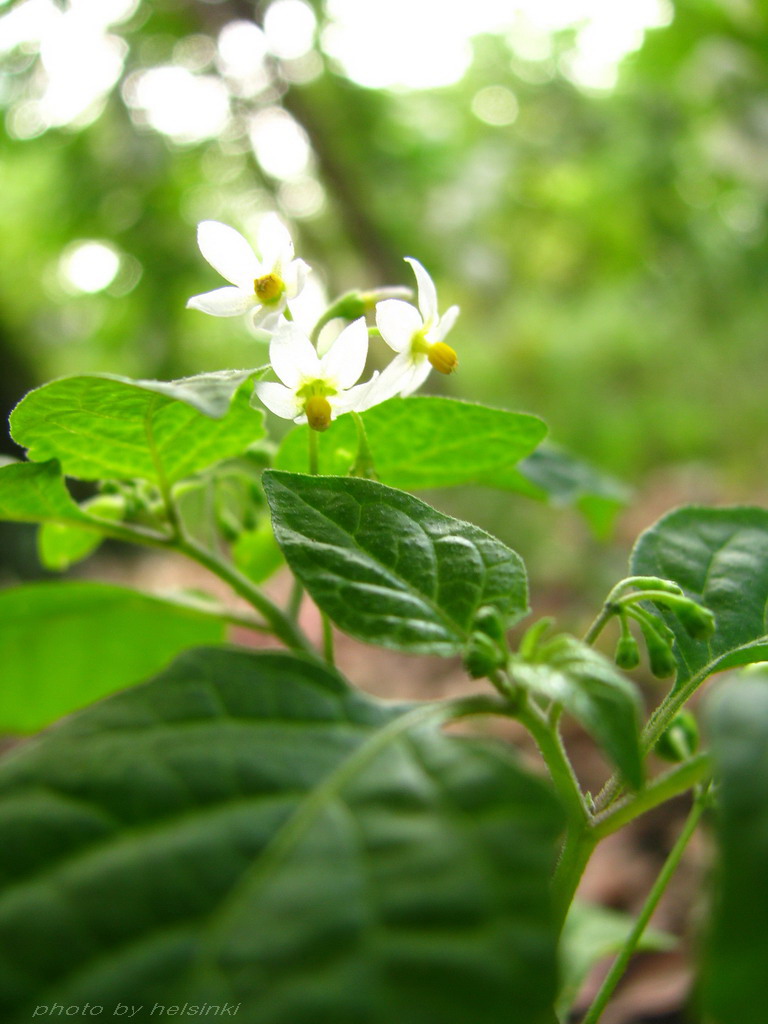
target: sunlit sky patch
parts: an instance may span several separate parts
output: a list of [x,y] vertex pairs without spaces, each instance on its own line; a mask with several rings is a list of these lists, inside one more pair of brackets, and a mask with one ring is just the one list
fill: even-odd
[[[621,57],[641,44],[645,29],[670,21],[670,0],[453,0],[327,0],[330,22],[322,33],[321,46],[357,83],[370,87],[416,90],[450,85],[459,81],[471,65],[473,37],[486,32],[503,33],[513,53],[526,62],[548,57],[551,33],[569,26],[577,27],[577,43],[560,68],[580,86],[610,89]],[[182,145],[220,136],[231,123],[229,97],[265,96],[270,88],[269,54],[281,60],[288,79],[302,81],[319,71],[319,58],[312,52],[318,29],[315,15],[306,0],[274,0],[266,9],[263,28],[243,19],[226,26],[215,41],[196,35],[180,41],[168,65],[135,72],[124,85],[124,95],[136,118]],[[18,137],[31,138],[50,127],[85,124],[97,116],[109,92],[123,73],[128,44],[114,31],[136,11],[140,0],[70,0],[65,6],[50,0],[23,0],[0,13],[0,53],[18,49],[41,58],[27,94],[17,98],[9,113],[9,130]],[[294,180],[307,172],[308,146],[298,126],[275,108],[268,108],[250,124],[250,137],[256,156],[268,174]],[[499,84],[477,92],[471,108],[478,118],[491,125],[511,125],[517,113],[514,95]]]
[[513,51],[518,38],[529,54],[536,37],[541,37],[540,51],[546,52],[546,37],[555,31],[571,26],[579,26],[576,50],[566,72],[580,85],[599,88],[611,87],[615,79],[616,66],[623,56],[640,46],[645,29],[668,23],[672,13],[667,0],[460,0],[328,0],[328,11],[333,21],[323,33],[323,49],[339,61],[348,75],[360,84],[373,88],[421,89],[451,85],[459,81],[471,64],[471,39],[480,33],[501,32],[509,38]]

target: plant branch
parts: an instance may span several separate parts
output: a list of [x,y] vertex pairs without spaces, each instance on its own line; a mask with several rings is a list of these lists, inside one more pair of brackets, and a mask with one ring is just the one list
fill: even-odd
[[630,933],[621,951],[614,962],[587,1014],[583,1019],[582,1024],[596,1024],[614,991],[628,964],[658,903],[681,860],[686,847],[698,824],[707,803],[707,789],[702,789],[697,795],[682,832],[666,860]]

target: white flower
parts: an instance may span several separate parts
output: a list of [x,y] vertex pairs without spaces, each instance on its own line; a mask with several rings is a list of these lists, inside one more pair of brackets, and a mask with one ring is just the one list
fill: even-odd
[[247,240],[235,229],[215,221],[204,221],[198,225],[198,244],[205,259],[232,285],[191,297],[186,306],[219,317],[237,316],[252,311],[254,326],[270,329],[278,322],[290,299],[295,298],[303,288],[309,267],[302,260],[294,258],[293,243],[287,230],[274,214],[263,217],[259,227],[257,242],[261,258],[257,257]]
[[255,389],[259,399],[276,415],[300,423],[308,422],[315,430],[325,430],[333,419],[345,412],[368,408],[367,398],[372,381],[356,386],[365,366],[368,348],[368,332],[365,319],[361,317],[344,328],[323,356],[319,357],[309,338],[293,323],[282,322],[273,335],[270,344],[270,363],[282,383],[258,382]]
[[375,391],[375,400],[380,401],[395,394],[408,395],[417,389],[426,379],[432,367],[445,374],[452,373],[459,363],[455,351],[443,341],[459,314],[459,306],[452,306],[442,316],[438,315],[436,290],[432,279],[421,263],[411,258],[405,258],[414,270],[418,287],[418,311],[412,304],[396,299],[388,299],[377,304],[376,319],[382,338],[398,354],[378,378]]

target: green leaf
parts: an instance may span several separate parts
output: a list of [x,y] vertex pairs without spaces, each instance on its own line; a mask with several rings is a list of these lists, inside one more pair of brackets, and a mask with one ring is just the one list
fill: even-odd
[[715,902],[707,953],[703,961],[700,982],[708,1017],[714,1024],[765,1024],[765,969],[768,962],[768,752],[768,671],[761,667],[728,682],[709,704],[709,721],[718,792],[716,831],[719,856]]
[[225,628],[222,622],[208,612],[115,586],[85,582],[49,582],[24,585],[0,591],[0,648],[3,652],[2,685],[0,689],[0,732],[33,732],[80,707],[148,677],[185,648],[202,642],[213,643],[223,640]]
[[643,781],[643,769],[639,735],[640,700],[634,685],[615,668],[603,655],[571,636],[561,635],[537,647],[533,661],[516,660],[513,665],[513,675],[520,683],[551,700],[559,703],[595,738],[632,787],[639,788]]
[[22,522],[44,523],[49,522],[75,525],[89,523],[89,518],[73,500],[67,488],[57,461],[52,460],[44,463],[14,463],[0,467],[0,519]]
[[457,654],[469,637],[475,612],[483,605],[496,606],[509,626],[527,613],[527,587],[524,566],[517,554],[477,527],[448,517],[412,496],[373,481],[351,478],[305,476],[268,470],[262,480],[272,513],[275,534],[290,567],[318,605],[341,629],[365,641],[414,653]]
[[[560,947],[560,993],[557,1000],[557,1013],[565,1021],[593,967],[605,958],[620,952],[635,923],[631,915],[598,905],[577,900],[571,905],[562,931]],[[676,937],[656,929],[646,928],[643,933],[636,948],[640,951],[664,951],[672,949],[679,943]]]
[[702,679],[714,672],[768,658],[766,607],[768,600],[768,512],[757,507],[714,508],[690,507],[675,511],[664,517],[639,538],[631,560],[633,574],[660,576],[677,582],[688,596],[709,608],[715,615],[715,634],[707,641],[692,640],[673,614],[661,613],[676,637],[675,652],[679,667],[676,687],[680,688],[692,677],[700,674]]
[[[518,489],[514,466],[537,446],[546,434],[546,425],[534,416],[495,409],[450,398],[420,395],[393,399],[374,407],[362,415],[377,476],[384,483],[407,490],[441,487],[472,483],[486,483],[503,488]],[[352,416],[339,418],[319,439],[319,469],[325,475],[347,475],[357,454],[357,434]],[[276,468],[296,472],[307,471],[307,426],[291,431],[283,441],[275,459]]]
[[[56,522],[48,522],[41,525],[38,535],[38,555],[43,566],[54,571],[62,571],[89,555],[99,547],[104,538],[93,526],[88,528]],[[96,517],[96,525],[100,519],[106,524],[120,522],[124,515],[126,503],[123,496],[115,494],[101,494],[83,503],[80,507],[90,517]]]
[[[573,505],[580,510],[596,534],[602,538],[609,534],[617,512],[627,501],[627,490],[621,484],[585,463],[552,446],[536,448],[546,434],[546,425],[534,416],[495,409],[450,398],[421,395],[392,399],[361,414],[378,479],[387,484],[407,490],[474,484],[520,493],[556,505]],[[344,415],[319,437],[319,470],[324,475],[348,475],[356,459],[358,441],[353,417]],[[275,459],[275,468],[300,473],[307,469],[308,427],[301,426],[286,434]]]
[[255,528],[241,533],[232,547],[232,557],[237,568],[253,582],[260,583],[267,579],[284,563],[282,552],[276,541],[271,523],[268,518],[264,518]]
[[587,463],[554,446],[548,445],[538,449],[519,464],[518,472],[531,486],[530,495],[558,506],[574,506],[580,511],[597,537],[603,539],[610,536],[618,512],[628,502],[629,490],[613,478],[600,472]]
[[252,370],[203,375],[174,382],[136,381],[111,375],[68,377],[50,383],[29,393],[10,415],[13,438],[28,449],[30,461],[59,460],[65,475],[91,480],[107,478],[142,479],[158,484],[172,483],[190,475],[223,458],[240,453],[263,435],[263,416],[250,406],[244,382],[258,372]]
[[0,1011],[4,1024],[27,1024],[38,1004],[100,1004],[111,1017],[117,1003],[141,1006],[146,1021],[154,1004],[239,1005],[237,1018],[252,1024],[313,1024],[320,1021],[377,1024],[498,1024],[500,1008],[514,1007],[514,1020],[532,1024],[550,1022],[555,983],[555,937],[547,887],[561,815],[547,786],[522,771],[504,746],[443,735],[444,708],[399,709],[356,694],[322,666],[285,654],[215,649],[190,652],[155,681],[110,699],[20,750],[0,767],[0,870]]

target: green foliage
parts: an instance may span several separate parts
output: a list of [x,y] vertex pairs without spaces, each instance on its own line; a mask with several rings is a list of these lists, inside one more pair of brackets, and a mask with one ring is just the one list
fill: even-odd
[[250,408],[246,392],[237,389],[258,371],[223,371],[173,382],[135,381],[110,375],[65,378],[46,385],[28,394],[11,414],[11,430],[16,441],[29,449],[29,458],[35,462],[58,459],[65,474],[89,481],[112,477],[120,479],[140,479],[164,486],[189,476],[225,457],[238,454],[263,436],[263,415]]
[[[577,900],[572,905],[565,922],[561,938],[561,962],[560,992],[556,1005],[559,1017],[564,1023],[569,1019],[568,1014],[591,970],[602,960],[621,950],[634,924],[634,920],[630,915],[601,906]],[[672,935],[656,929],[646,929],[637,948],[642,951],[663,951],[675,948],[678,940]]]
[[707,953],[702,966],[700,982],[705,1009],[713,1024],[762,1024],[765,1017],[765,965],[768,960],[768,877],[765,868],[768,857],[768,676],[763,668],[746,673],[725,685],[710,704],[708,715],[718,782],[718,809],[715,821],[720,860],[717,876],[717,887]]
[[571,636],[561,635],[537,645],[530,660],[516,659],[513,663],[513,674],[523,685],[557,704],[561,704],[598,742],[632,787],[640,788],[644,774],[638,733],[640,705],[639,695],[631,682],[618,672],[612,664],[598,652]]
[[214,643],[224,640],[224,625],[218,616],[184,603],[163,599],[116,586],[85,582],[28,584],[0,591],[0,647],[3,651],[3,684],[0,690],[0,732],[25,733],[36,731],[69,713],[118,690],[146,679],[187,647],[201,643]]
[[675,511],[664,517],[639,538],[632,557],[632,571],[639,574],[658,575],[677,582],[689,596],[709,609],[715,615],[715,633],[707,639],[695,640],[673,612],[663,611],[664,622],[675,634],[675,652],[678,664],[677,688],[681,687],[694,676],[702,677],[724,669],[768,658],[768,643],[763,612],[768,596],[768,512],[758,508],[730,508],[716,509],[691,507]]
[[[538,417],[495,409],[454,399],[421,395],[390,399],[362,414],[376,476],[384,483],[406,490],[421,489],[477,483],[515,490],[521,489],[513,467],[539,444],[546,434],[546,426]],[[319,471],[326,475],[346,475],[356,460],[357,438],[352,417],[346,416],[320,438]],[[306,470],[307,434],[309,427],[296,428],[284,438],[275,460],[276,468],[296,472]]]
[[[42,525],[38,533],[38,553],[42,565],[51,570],[62,571],[91,554],[99,546],[103,539],[93,527],[85,528],[58,522],[47,522]],[[101,494],[84,503],[81,507],[89,516],[111,523],[121,522],[126,510],[126,501],[123,495],[116,494]]]
[[548,1024],[555,990],[555,932],[546,892],[560,815],[546,786],[522,771],[500,745],[443,736],[438,727],[450,712],[384,705],[352,692],[336,674],[295,656],[212,649],[190,652],[154,681],[102,703],[22,749],[0,767],[0,823],[15,842],[2,845],[4,889],[0,899],[2,1014],[7,1024],[22,1024],[41,1002],[142,1005],[194,1003],[240,1003],[239,1016],[255,1024],[327,1020],[422,1024],[425,1010],[445,1024],[496,1024],[500,1007],[513,1007],[517,1021]]
[[408,494],[369,480],[335,477],[311,477],[267,470],[263,482],[272,513],[276,537],[291,568],[319,606],[341,629],[368,642],[414,653],[457,654],[469,637],[475,612],[483,605],[496,607],[510,626],[527,612],[527,586],[524,566],[518,555],[477,527],[448,517]]
[[18,522],[51,523],[76,526],[89,523],[89,518],[73,500],[62,477],[60,465],[55,459],[44,463],[12,463],[0,467],[0,518]]

